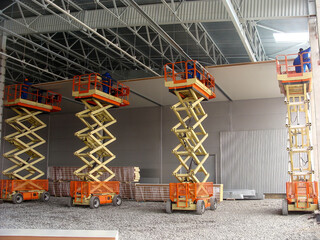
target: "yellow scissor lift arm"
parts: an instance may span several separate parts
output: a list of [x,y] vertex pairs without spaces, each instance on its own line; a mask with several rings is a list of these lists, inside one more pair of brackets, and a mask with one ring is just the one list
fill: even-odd
[[112,86],[112,79],[103,78],[100,74],[94,73],[74,77],[73,84],[73,96],[84,104],[86,109],[75,115],[84,123],[85,127],[74,134],[86,145],[74,153],[85,164],[73,173],[82,181],[72,181],[70,185],[70,190],[71,198],[68,206],[79,205],[88,205],[92,208],[97,208],[100,204],[113,203],[113,205],[120,205],[122,201],[119,193],[120,183],[116,181],[110,181],[115,175],[113,171],[106,165],[117,157],[106,147],[116,140],[116,139],[107,128],[116,123],[116,119],[110,114],[109,109],[115,107],[121,107],[129,105],[128,97],[130,89],[119,82],[116,87]]
[[311,89],[312,73],[303,70],[303,60],[300,60],[302,64],[294,66],[292,56],[296,57],[297,55],[290,54],[277,57],[277,76],[281,91],[285,96],[285,102],[287,106],[287,119],[286,126],[288,130],[288,143],[287,148],[289,159],[288,163],[289,167],[290,182],[286,182],[286,199],[283,200],[282,212],[285,216],[290,211],[313,211],[318,209],[318,183],[313,180],[313,156],[312,152],[313,148],[311,139],[312,135],[312,129],[310,107],[310,95]]
[[45,173],[40,169],[36,165],[45,159],[43,155],[35,149],[47,142],[40,136],[36,132],[46,127],[46,124],[37,117],[44,112],[55,112],[60,111],[61,95],[50,91],[46,91],[24,84],[10,85],[5,87],[5,93],[4,106],[11,108],[17,115],[4,121],[16,131],[4,137],[5,140],[12,144],[15,148],[3,154],[13,165],[2,172],[9,180],[0,180],[0,198],[11,201],[15,203],[20,203],[24,200],[40,199],[44,201],[48,201],[50,197],[48,190],[48,179],[40,179]]
[[202,143],[207,139],[208,135],[201,123],[208,117],[201,104],[203,100],[209,100],[215,97],[215,89],[214,78],[204,69],[198,70],[196,61],[191,60],[184,62],[170,63],[165,66],[165,86],[169,88],[169,91],[177,96],[179,102],[175,104],[171,108],[177,117],[179,121],[171,130],[177,136],[179,143],[172,151],[181,164],[172,173],[180,183],[170,183],[169,188],[170,200],[167,201],[166,209],[167,213],[172,213],[173,210],[196,210],[198,214],[204,214],[205,208],[209,207],[214,211],[218,202],[213,197],[213,182],[206,182],[210,175],[205,168],[204,165],[209,156]]

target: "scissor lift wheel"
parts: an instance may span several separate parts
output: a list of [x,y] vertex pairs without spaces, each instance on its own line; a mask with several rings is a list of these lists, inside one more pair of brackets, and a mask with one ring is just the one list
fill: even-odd
[[17,193],[12,196],[12,200],[14,204],[19,204],[23,202],[23,195],[21,193]]
[[203,200],[198,200],[196,204],[196,212],[198,215],[202,215],[205,211],[205,204]]
[[90,207],[91,209],[98,208],[100,205],[100,201],[98,197],[96,196],[92,196],[90,199]]
[[211,197],[210,200],[210,210],[216,210],[217,208],[217,199],[213,197]]
[[116,195],[113,197],[112,204],[113,202],[113,206],[120,206],[122,203],[122,199],[120,195]]
[[50,200],[50,193],[48,192],[44,192],[40,194],[40,197],[41,201],[46,202]]
[[172,201],[171,200],[167,200],[166,205],[166,213],[172,214],[170,213],[174,212],[172,210]]
[[283,199],[282,202],[282,215],[288,215],[288,200],[287,199]]

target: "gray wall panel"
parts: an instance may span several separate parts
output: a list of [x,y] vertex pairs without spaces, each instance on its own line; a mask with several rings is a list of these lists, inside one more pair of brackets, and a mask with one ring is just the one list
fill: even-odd
[[287,133],[286,129],[278,129],[276,130],[262,130],[250,131],[228,132],[221,132],[220,136],[221,150],[222,180],[225,189],[253,189],[261,193],[281,193],[285,192],[285,183],[288,179],[287,168],[288,167],[287,160],[286,141]]
[[[111,114],[117,119],[117,123],[110,127],[110,131],[117,137],[117,141],[110,144],[110,150],[116,154],[117,158],[110,165],[117,166],[134,165],[141,167],[141,177],[143,182],[159,182],[168,183],[176,180],[172,175],[173,170],[178,166],[178,161],[172,153],[172,149],[179,143],[176,137],[170,130],[177,122],[177,118],[170,108],[171,106],[155,107],[127,109],[125,108],[112,109]],[[228,102],[216,102],[212,101],[203,103],[204,109],[208,113],[208,117],[203,124],[209,136],[204,145],[207,150],[210,154],[216,154],[216,162],[212,159],[208,159],[205,165],[211,175],[209,180],[215,180],[219,183],[222,182],[220,171],[228,173],[231,169],[221,169],[220,144],[220,131],[240,131],[274,129],[284,129],[286,108],[282,98],[276,99],[267,99],[251,100]],[[63,111],[59,113],[50,114],[50,121],[48,166],[79,166],[83,163],[72,154],[77,150],[83,146],[82,142],[74,136],[74,132],[78,131],[84,126],[80,120],[75,116],[75,113],[82,110],[84,106],[68,101],[63,101]],[[4,133],[9,131],[8,125],[3,128]],[[6,164],[2,157],[0,166]],[[46,154],[46,146],[40,151]],[[8,145],[4,143],[5,152],[8,148]],[[215,164],[219,167],[216,174]],[[243,176],[247,178],[250,176]]]

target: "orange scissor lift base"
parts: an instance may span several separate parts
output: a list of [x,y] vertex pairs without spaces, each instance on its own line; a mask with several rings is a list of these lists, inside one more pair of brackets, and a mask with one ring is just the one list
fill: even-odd
[[111,203],[115,206],[121,205],[121,198],[120,203],[118,198],[120,191],[120,182],[116,181],[110,181],[106,182],[102,181],[70,181],[70,194],[71,198],[70,201],[69,206],[80,205],[90,206],[90,208],[96,208],[102,205]]
[[319,209],[318,194],[318,182],[308,182],[299,181],[295,182],[287,182],[286,185],[287,207],[288,211],[313,211]]
[[[201,209],[202,207],[206,208],[210,208],[211,210],[215,210],[217,206],[217,202],[215,198],[213,198],[213,182],[206,182],[202,183],[169,183],[169,189],[170,201],[167,201],[167,211],[182,210],[186,210],[197,211],[197,213],[202,214]],[[202,203],[205,206],[201,206]]]
[[5,201],[11,201],[14,203],[18,204],[24,201],[25,200],[37,200],[48,201],[50,197],[48,193],[48,181],[49,180],[46,179],[42,180],[0,180],[0,199],[3,199]]

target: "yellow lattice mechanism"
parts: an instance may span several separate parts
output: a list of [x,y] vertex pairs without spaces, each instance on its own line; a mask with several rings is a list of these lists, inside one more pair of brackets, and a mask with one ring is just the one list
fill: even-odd
[[[116,121],[107,110],[114,105],[102,105],[99,101],[94,98],[90,98],[81,100],[87,108],[75,115],[87,126],[74,134],[87,145],[75,152],[75,155],[81,159],[86,164],[74,172],[74,174],[84,181],[108,181],[116,175],[105,165],[115,158],[115,156],[106,146],[116,140],[116,139],[106,128],[115,123]],[[99,179],[105,171],[111,174],[105,179]]]
[[15,132],[4,137],[4,139],[14,145],[16,147],[14,149],[4,154],[4,157],[11,161],[14,165],[3,171],[3,174],[12,179],[25,180],[30,179],[34,180],[39,178],[44,175],[44,172],[37,168],[35,165],[46,158],[35,149],[35,148],[45,143],[45,140],[35,132],[47,126],[36,116],[42,113],[42,111],[32,110],[22,107],[16,107],[12,108],[18,115],[14,117],[7,119],[6,122],[8,124],[16,130]]
[[288,116],[287,120],[288,136],[289,167],[289,172],[292,182],[297,181],[308,181],[312,182],[312,176],[313,172],[312,167],[312,145],[310,135],[311,137],[311,125],[310,120],[309,101],[310,103],[309,96],[307,90],[307,83],[300,83],[302,84],[285,85],[286,95],[286,100]]
[[[179,120],[179,123],[175,125],[172,129],[180,142],[173,150],[174,155],[176,156],[180,163],[180,165],[174,170],[173,175],[181,182],[195,182],[193,183],[205,182],[209,178],[209,174],[203,166],[209,155],[204,148],[202,144],[208,136],[208,134],[202,126],[203,121],[207,116],[201,104],[204,98],[199,96],[192,88],[187,90],[176,90],[175,93],[179,100],[177,104],[173,105],[172,109]],[[202,172],[204,176],[201,182],[197,176],[195,176]]]

